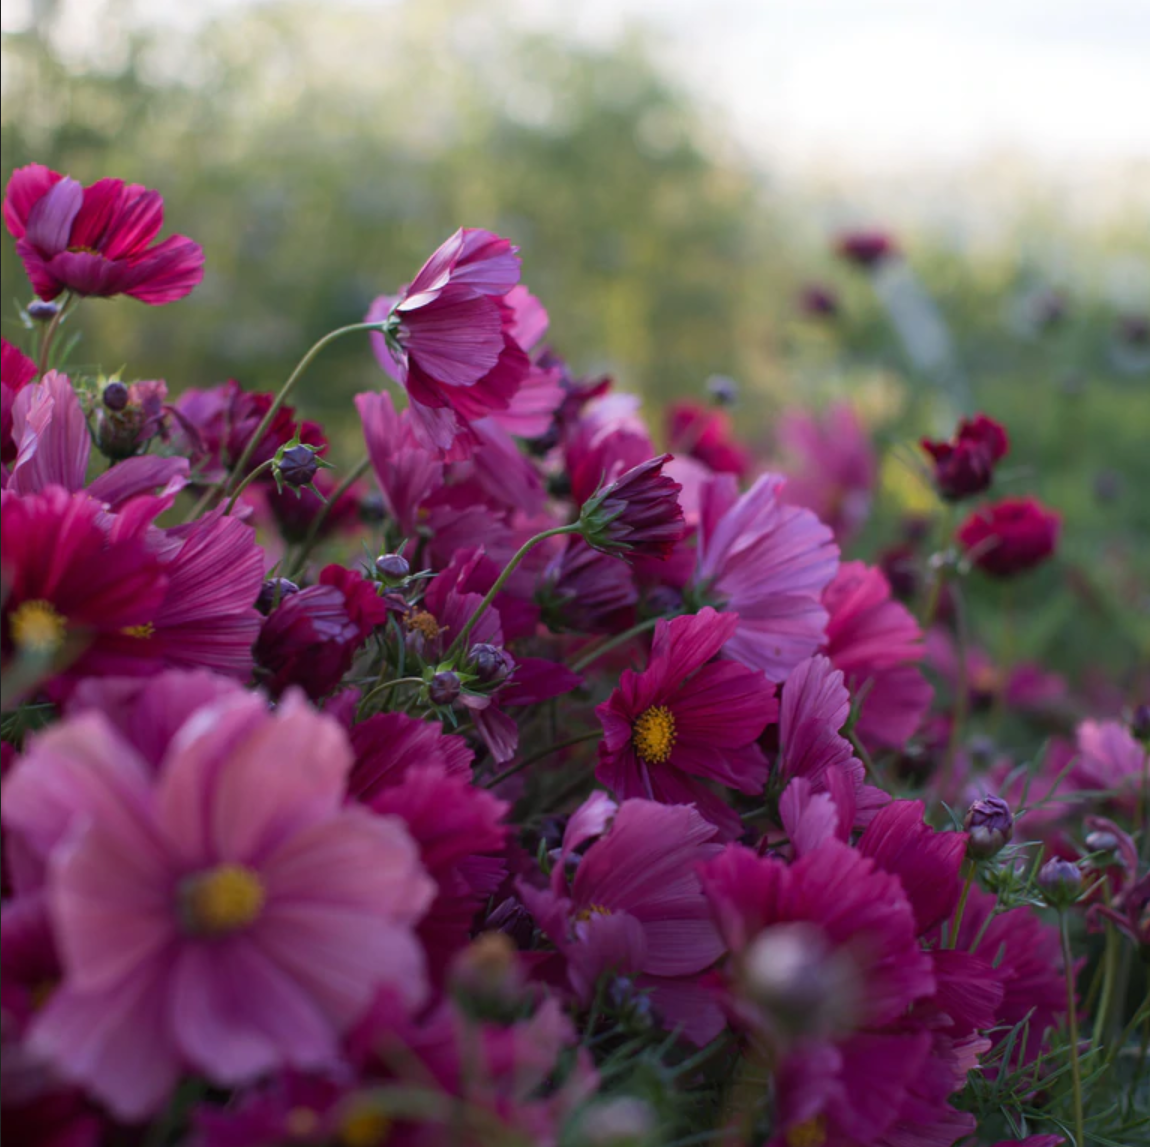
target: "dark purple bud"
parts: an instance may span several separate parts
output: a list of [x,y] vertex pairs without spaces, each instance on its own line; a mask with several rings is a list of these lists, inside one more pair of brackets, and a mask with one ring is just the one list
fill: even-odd
[[454,672],[447,670],[435,674],[429,685],[429,697],[434,705],[451,705],[460,694],[461,688],[460,678]]
[[582,535],[589,545],[601,552],[625,557],[633,554],[666,560],[682,537],[686,527],[678,496],[682,487],[662,470],[672,456],[665,454],[650,459],[632,468],[595,492],[582,506],[579,524]]
[[315,454],[309,447],[302,444],[285,449],[281,456],[277,467],[280,478],[285,485],[297,488],[305,487],[312,482],[319,468],[319,464]]
[[115,412],[123,411],[128,405],[130,398],[130,393],[127,385],[119,381],[112,381],[107,384],[102,393],[102,400],[105,407],[109,410]]
[[1118,837],[1114,833],[1103,830],[1099,830],[1089,833],[1085,838],[1086,848],[1092,853],[1114,853],[1118,849],[1119,843]]
[[837,315],[839,308],[838,300],[834,292],[827,288],[817,284],[811,284],[803,288],[799,296],[798,305],[800,311],[806,318],[829,319]]
[[376,571],[386,583],[400,583],[409,577],[411,573],[410,563],[400,554],[396,553],[386,553],[379,556],[375,562]]
[[500,680],[507,674],[507,664],[503,652],[496,646],[486,643],[480,643],[471,648],[471,667],[478,679],[484,683],[492,683]]
[[1014,820],[1010,807],[1006,801],[995,795],[975,801],[970,807],[964,819],[964,828],[969,835],[967,855],[976,860],[987,860],[998,854],[1012,838]]
[[266,616],[272,612],[284,599],[299,592],[300,588],[297,584],[286,578],[276,577],[266,580],[262,585],[256,600],[256,608]]
[[1059,908],[1067,907],[1076,900],[1081,890],[1082,876],[1078,866],[1073,862],[1060,858],[1055,858],[1046,862],[1039,871],[1037,880],[1044,897],[1051,906]]
[[55,302],[36,299],[27,305],[26,312],[31,319],[37,322],[48,322],[55,318],[59,311],[59,305]]
[[499,904],[490,914],[484,924],[484,930],[496,930],[510,937],[518,949],[525,950],[530,948],[535,932],[534,919],[529,910],[516,898],[510,897]]
[[718,406],[731,406],[737,401],[739,392],[738,382],[728,376],[716,374],[711,376],[706,383],[706,389],[713,403]]
[[1130,726],[1133,736],[1137,739],[1144,742],[1150,742],[1150,704],[1145,703],[1136,707],[1132,716]]
[[386,520],[386,507],[381,494],[376,491],[371,491],[360,498],[358,508],[360,520],[365,523],[377,523]]

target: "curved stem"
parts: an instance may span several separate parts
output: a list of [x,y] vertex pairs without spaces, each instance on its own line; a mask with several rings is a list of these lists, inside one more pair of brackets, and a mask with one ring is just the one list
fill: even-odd
[[361,707],[378,694],[397,685],[410,683],[422,686],[427,683],[420,677],[405,676],[386,681],[376,685],[363,697],[359,703]]
[[38,377],[42,379],[48,368],[50,357],[51,349],[60,326],[74,303],[76,297],[67,291],[61,304],[45,330],[41,340],[38,365]]
[[377,322],[361,322],[335,329],[322,337],[305,353],[278,393],[255,431],[249,438],[244,450],[223,484],[223,489],[226,493],[241,475],[257,445],[273,422],[276,415],[287,399],[296,384],[316,357],[327,345],[348,334],[381,330],[381,324]]
[[515,553],[469,619],[453,643],[448,653],[447,661],[455,654],[467,651],[467,641],[479,620],[501,590],[510,576],[530,551],[537,545],[549,537],[580,532],[580,527],[577,523],[544,531],[532,537]]
[[593,740],[599,739],[602,735],[602,729],[588,732],[551,745],[523,759],[485,782],[484,787],[488,789],[496,787],[508,778],[515,775],[530,765],[560,750]]
[[328,498],[313,519],[292,565],[292,572],[288,576],[295,576],[301,573],[321,531],[335,504],[366,471],[370,466],[370,458],[364,457],[348,474]]
[[666,619],[657,616],[639,623],[610,638],[575,660],[570,667],[574,672],[580,672],[605,653],[626,643],[636,636],[654,628],[658,621]]
[[257,477],[272,467],[274,459],[269,459],[256,468],[247,476],[230,497],[224,512],[225,516],[231,515],[240,496]]
[[964,860],[966,874],[962,890],[949,931],[949,936],[943,947],[952,949],[956,948],[962,920],[974,877],[976,868],[975,864],[969,860]]
[[1067,990],[1068,1026],[1070,1042],[1070,1056],[1072,1080],[1072,1094],[1076,1144],[1080,1147],[1086,1147],[1081,1072],[1079,1057],[1079,1037],[1076,1008],[1074,963],[1070,944],[1066,910],[1059,909],[1059,923],[1062,953]]

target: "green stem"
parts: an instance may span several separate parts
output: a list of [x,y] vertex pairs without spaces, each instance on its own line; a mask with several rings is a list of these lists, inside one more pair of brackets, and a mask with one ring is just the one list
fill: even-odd
[[[1117,932],[1108,920],[1105,926],[1105,947],[1103,961],[1102,986],[1091,1039],[1091,1051],[1095,1050],[1104,1036],[1109,1026],[1108,1022],[1118,968],[1118,941]],[[1107,893],[1106,900],[1111,899]]]
[[269,459],[253,470],[242,482],[231,496],[224,512],[224,516],[230,516],[243,492],[263,473],[271,469],[274,463],[274,459]]
[[952,723],[942,770],[939,780],[939,791],[945,795],[948,791],[961,739],[962,728],[966,717],[968,705],[967,655],[968,649],[968,638],[965,611],[961,596],[956,588],[954,594],[954,602],[956,629],[957,675]]
[[[947,578],[947,566],[945,560],[939,564],[931,581],[928,596],[921,619],[921,626],[924,631],[928,631],[935,619]],[[939,522],[938,538],[936,553],[943,554],[950,546],[953,521],[953,510],[950,504],[944,502]]]
[[507,564],[493,585],[467,622],[453,643],[445,660],[449,660],[453,655],[468,650],[467,641],[479,620],[501,590],[510,576],[533,548],[546,539],[555,536],[580,532],[580,525],[576,523],[544,531],[534,536],[524,543]]
[[849,729],[846,734],[849,741],[862,764],[869,780],[876,785],[879,783],[873,761],[854,729]]
[[276,396],[259,425],[249,439],[239,459],[224,482],[222,491],[227,492],[241,476],[257,445],[272,424],[279,409],[283,406],[296,384],[319,353],[327,346],[341,337],[353,333],[379,331],[382,325],[377,322],[366,323],[362,322],[335,329],[322,337],[305,353]]
[[665,619],[657,617],[639,623],[610,638],[575,660],[570,667],[574,672],[581,672],[605,653],[625,644],[637,636],[654,628],[659,621]]
[[1068,1024],[1072,1081],[1072,1092],[1076,1147],[1086,1147],[1081,1072],[1079,1053],[1079,1038],[1076,1008],[1074,963],[1070,943],[1067,915],[1064,909],[1059,909],[1059,921],[1062,953],[1067,991]]
[[420,677],[399,677],[376,685],[360,700],[359,705],[361,709],[374,697],[385,690],[401,684],[412,683],[422,685],[427,683]]
[[530,765],[558,751],[589,741],[599,739],[602,735],[602,729],[581,734],[550,745],[518,762],[507,769],[491,778],[483,786],[488,789],[496,787],[504,781],[518,773]]
[[38,369],[38,377],[42,379],[49,367],[51,349],[60,326],[77,298],[70,293],[65,293],[64,299],[42,335],[39,352]]
[[291,576],[297,576],[302,573],[307,561],[323,526],[336,503],[370,466],[370,458],[364,457],[348,474],[329,497],[314,517],[293,563]]
[[953,950],[957,945],[957,941],[966,905],[975,875],[976,867],[974,863],[968,859],[963,862],[966,869],[965,879],[959,901],[956,907],[948,938],[944,946]]

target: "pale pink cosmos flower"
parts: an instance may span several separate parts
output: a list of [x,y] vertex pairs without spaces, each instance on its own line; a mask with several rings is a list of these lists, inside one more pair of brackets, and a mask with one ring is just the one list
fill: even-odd
[[97,713],[83,713],[42,734],[4,783],[3,808],[6,829],[46,863],[46,894],[64,980],[28,1030],[29,1047],[65,1079],[78,1083],[124,1120],[138,1120],[159,1111],[184,1072],[195,1072],[224,1087],[243,1084],[278,1068],[322,1069],[339,1062],[339,1036],[364,1013],[380,986],[390,986],[409,1007],[421,1004],[425,989],[423,955],[411,931],[435,893],[414,844],[399,822],[344,804],[345,782],[354,757],[342,728],[290,693],[272,714],[259,694],[247,694],[209,705],[184,724],[156,770]]

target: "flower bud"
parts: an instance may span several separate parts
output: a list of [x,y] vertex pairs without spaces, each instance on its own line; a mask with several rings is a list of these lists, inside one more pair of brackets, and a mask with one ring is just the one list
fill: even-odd
[[1103,830],[1096,830],[1086,835],[1084,843],[1089,852],[1106,854],[1116,852],[1119,845],[1118,837],[1114,833]]
[[286,598],[299,592],[300,588],[297,584],[287,578],[275,577],[265,581],[261,587],[255,603],[257,609],[265,616],[269,614]]
[[684,534],[684,515],[678,499],[681,486],[662,471],[664,466],[671,458],[670,453],[640,463],[594,493],[583,505],[579,523],[583,537],[594,548],[602,552],[621,556],[638,555],[666,559]]
[[358,506],[359,517],[361,522],[371,524],[382,522],[387,518],[386,507],[381,494],[375,490],[366,493],[360,498]]
[[816,319],[832,319],[838,314],[839,308],[838,300],[833,291],[826,287],[816,284],[810,284],[803,288],[798,298],[798,309],[804,317]]
[[436,673],[429,684],[428,693],[431,702],[436,705],[451,705],[458,697],[461,690],[461,683],[458,675],[449,670]]
[[497,931],[510,938],[517,948],[526,950],[531,947],[535,930],[534,919],[529,910],[517,899],[510,897],[501,902],[489,915],[484,924],[484,929]]
[[718,406],[731,406],[737,401],[739,390],[737,382],[728,376],[716,374],[708,378],[706,384],[706,389],[713,403]]
[[102,400],[105,407],[109,410],[115,412],[123,411],[128,405],[130,398],[129,386],[118,380],[113,380],[106,385],[102,394]]
[[1062,908],[1072,904],[1077,898],[1081,890],[1082,876],[1078,866],[1072,862],[1061,858],[1053,858],[1045,863],[1039,871],[1037,881],[1046,901],[1053,907]]
[[1133,713],[1130,724],[1131,732],[1136,739],[1145,742],[1150,742],[1150,704],[1143,704],[1138,706]]
[[450,980],[453,989],[477,1002],[488,1004],[504,1004],[512,1002],[518,997],[523,986],[522,970],[518,962],[516,946],[512,939],[502,931],[487,931],[480,934],[472,943],[457,954],[451,963]]
[[29,318],[37,322],[48,322],[55,318],[59,311],[59,305],[55,302],[36,299],[27,305],[26,312]]
[[319,468],[319,463],[314,451],[305,445],[301,444],[284,449],[277,464],[277,470],[280,480],[286,485],[296,488],[308,486],[313,480]]
[[998,854],[1012,838],[1014,819],[1008,802],[997,796],[990,796],[975,801],[970,807],[964,819],[964,829],[969,835],[967,854],[973,860],[987,860]]
[[390,584],[397,584],[402,582],[410,576],[411,570],[409,562],[399,553],[386,553],[379,556],[375,562],[375,569],[385,583]]
[[503,652],[496,646],[486,643],[480,643],[472,647],[470,655],[471,659],[471,668],[480,681],[484,683],[492,683],[501,680],[507,674],[507,664]]

